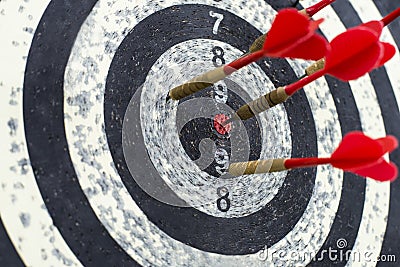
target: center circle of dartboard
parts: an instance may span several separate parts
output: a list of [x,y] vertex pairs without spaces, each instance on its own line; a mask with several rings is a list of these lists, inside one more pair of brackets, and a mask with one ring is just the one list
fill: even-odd
[[[324,204],[323,199],[337,199],[337,196],[319,192],[323,186],[335,184],[334,177],[326,183],[313,181],[318,177],[315,168],[289,172],[277,195],[261,210],[243,218],[220,218],[207,215],[193,208],[174,207],[154,200],[135,182],[125,160],[122,149],[122,131],[124,114],[128,108],[129,101],[145,82],[146,74],[157,59],[167,48],[190,39],[216,39],[244,51],[261,33],[244,20],[234,15],[234,7],[216,8],[211,1],[205,5],[156,6],[154,14],[149,6],[141,10],[127,8],[125,16],[142,17],[137,25],[123,33],[124,41],[109,42],[99,58],[83,60],[83,66],[86,70],[70,77],[72,68],[83,69],[80,65],[66,66],[69,58],[73,63],[74,57],[70,53],[77,35],[82,42],[80,30],[83,23],[85,28],[98,27],[91,19],[84,23],[96,2],[59,5],[52,1],[43,16],[33,40],[26,68],[24,84],[24,123],[30,159],[36,180],[48,210],[63,238],[84,265],[121,262],[139,262],[144,265],[179,263],[187,256],[188,262],[199,264],[202,257],[216,264],[223,261],[217,254],[231,255],[252,254],[267,246],[295,247],[306,239],[310,241],[314,252],[319,251],[317,256],[334,246],[339,237],[345,237],[348,242],[347,251],[353,247],[360,226],[364,200],[365,181],[346,173],[343,182],[338,210],[335,218],[325,218],[324,208],[330,209],[329,202]],[[292,139],[292,157],[315,156],[317,147],[317,137],[314,130],[314,119],[322,121],[313,111],[320,107],[301,92],[285,103]],[[362,127],[359,118],[347,114],[357,114],[357,108],[349,85],[327,78],[327,84],[335,102],[342,133]],[[275,86],[283,85],[297,79],[291,68],[285,61],[270,60],[259,65],[268,76]],[[95,61],[114,53],[111,66],[106,66],[107,83],[104,95],[104,111],[96,108],[94,116],[88,112],[97,101],[101,102],[104,84],[94,82],[91,76],[104,71],[105,66],[97,66]],[[63,108],[78,111],[64,114],[62,108],[64,90],[70,89],[73,78],[92,88],[65,100]],[[86,246],[98,241],[110,252],[106,258],[102,253],[87,255]],[[324,228],[323,223],[330,225],[329,236],[317,242],[310,228]],[[214,36],[210,31],[215,21],[214,17],[210,18],[210,11],[224,15],[219,34]],[[157,21],[171,21],[172,32],[164,29],[168,35],[155,37],[160,31]],[[87,52],[103,41],[113,39],[113,30],[100,41],[93,38],[90,46],[77,48]],[[93,130],[102,132],[104,128],[108,140],[86,138]],[[60,20],[69,27],[68,31],[49,31],[47,25],[61,25]],[[95,161],[107,153],[111,153],[112,161]],[[41,53],[49,44],[58,49],[47,53]],[[125,186],[136,206],[131,205],[124,192]],[[94,14],[107,21],[109,13],[103,12]],[[89,116],[96,123],[85,125],[85,116]],[[81,126],[71,129],[75,119],[81,120]],[[116,169],[117,173],[112,175],[104,170],[111,167]],[[116,7],[104,5],[96,6],[96,10]],[[70,14],[73,9],[75,14],[65,18],[56,14]],[[98,168],[98,172],[88,173],[85,169]],[[319,212],[317,221],[307,219]],[[256,2],[266,10],[270,7],[262,2]],[[301,228],[295,234],[291,237],[294,227]],[[133,55],[126,55],[124,51],[136,51]],[[241,17],[251,17],[255,15],[250,12]],[[152,164],[148,162],[144,169],[148,171]],[[273,17],[273,13],[266,12],[265,17]],[[323,143],[322,137],[318,136],[318,144]],[[117,22],[129,20],[123,16]],[[100,123],[104,112],[105,124]],[[308,202],[313,209],[306,211]],[[52,161],[47,160],[52,150]],[[319,196],[309,201],[312,194]],[[151,178],[152,173],[145,173],[146,177]],[[123,183],[114,178],[119,175]],[[253,231],[241,231],[250,227]],[[301,242],[295,240],[301,234]],[[96,90],[101,93],[89,95]],[[247,263],[248,257],[240,262]],[[114,29],[115,33],[119,30],[117,25]]]
[[[260,122],[264,127],[262,132],[256,117],[242,123],[234,123],[229,134],[220,134],[215,128],[214,118],[221,114],[231,114],[241,105],[250,100],[265,88],[274,86],[265,73],[258,65],[249,66],[247,70],[238,73],[230,78],[237,81],[240,85],[228,79],[180,101],[165,102],[166,88],[172,88],[175,82],[182,82],[214,66],[212,50],[217,47],[224,55],[223,60],[233,60],[242,55],[242,51],[216,40],[204,39],[193,39],[176,44],[162,54],[147,75],[141,91],[140,104],[140,121],[147,153],[155,169],[169,187],[190,206],[211,215],[221,217],[242,217],[258,211],[272,199],[282,185],[286,176],[285,172],[263,175],[257,179],[246,177],[233,177],[226,174],[230,161],[243,161],[277,157],[284,155],[289,156],[291,144],[289,125],[284,110],[280,109],[260,115]],[[138,162],[136,150],[129,142],[123,142],[124,153],[131,175],[139,185],[144,184],[136,174],[138,163],[133,164],[133,159]],[[128,109],[124,117],[123,136],[132,141],[133,110]],[[131,100],[129,106],[133,106],[138,102],[135,95]],[[162,196],[150,195],[162,202]],[[220,193],[222,188],[226,191],[222,196]],[[180,204],[168,202],[168,204],[181,206]],[[129,50],[123,50],[128,55]],[[244,91],[242,86],[248,86]],[[284,146],[276,146],[277,143]]]
[[[199,160],[203,153],[207,153],[214,154],[214,158],[207,166],[199,165],[201,169],[214,177],[219,177],[226,173],[231,154],[230,132],[234,130],[231,123],[224,127],[220,125],[224,120],[228,119],[230,114],[226,110],[224,104],[235,110],[246,103],[244,99],[251,99],[243,89],[237,84],[229,79],[225,79],[212,86],[207,88],[180,101],[179,105],[191,99],[207,97],[215,100],[215,106],[212,106],[214,116],[210,117],[195,118],[184,125],[179,134],[180,141],[185,151],[190,158],[197,163],[202,164]],[[257,119],[254,117],[244,122],[248,138],[252,140],[249,144],[249,155],[246,160],[256,160],[260,159],[261,147],[261,130],[259,125]],[[211,140],[215,147],[209,143],[203,144],[203,151],[201,151],[204,139]]]

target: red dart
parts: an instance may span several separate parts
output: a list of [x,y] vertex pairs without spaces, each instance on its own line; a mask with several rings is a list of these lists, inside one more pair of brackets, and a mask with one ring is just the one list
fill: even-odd
[[[224,66],[224,72],[228,75],[237,70],[264,57],[283,57],[298,58],[310,60],[317,60],[325,56],[330,51],[329,43],[322,37],[315,33],[319,25],[324,20],[312,21],[307,17],[300,13],[295,9],[282,9],[276,16],[269,32],[265,39],[264,45],[262,49],[240,58]],[[287,26],[291,24],[291,28]]]
[[235,175],[280,171],[296,168],[300,168],[326,164],[330,164],[334,167],[360,175],[365,177],[369,177],[378,181],[392,181],[397,178],[398,171],[396,166],[393,162],[388,162],[382,157],[387,153],[392,152],[398,145],[397,139],[393,136],[387,136],[383,138],[373,139],[360,132],[355,131],[347,134],[337,148],[329,158],[304,158],[282,159],[264,160],[250,162],[234,163],[229,167],[229,172]]
[[309,83],[324,75],[328,74],[342,80],[347,81],[356,79],[376,68],[381,66],[394,56],[395,52],[395,48],[393,45],[379,41],[379,38],[385,25],[400,15],[400,11],[396,10],[380,21],[372,21],[350,29],[334,38],[331,42],[331,52],[325,57],[325,67],[321,70],[296,82],[285,87],[285,93],[290,96],[297,91]]

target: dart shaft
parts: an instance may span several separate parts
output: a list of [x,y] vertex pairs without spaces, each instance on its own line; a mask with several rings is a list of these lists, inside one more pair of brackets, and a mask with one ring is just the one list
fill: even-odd
[[400,16],[400,8],[397,8],[397,9],[386,16],[381,20],[383,22],[384,26],[386,26],[390,23],[395,19]]
[[[232,118],[226,121],[223,125],[227,124],[235,120],[246,120],[262,112],[267,110],[272,107],[285,101],[286,101],[289,96],[285,91],[284,87],[280,87],[276,89],[240,107]],[[310,66],[305,70],[305,75],[312,75],[317,72],[324,68],[325,64],[325,59],[320,59]]]
[[330,158],[317,158],[312,157],[308,158],[299,158],[287,159],[284,164],[287,169],[301,168],[306,167],[310,167],[324,164],[328,164],[332,161],[331,160]]
[[325,75],[326,72],[322,69],[311,74],[311,75],[297,81],[285,87],[285,93],[289,96],[293,95],[296,92],[302,88],[306,85]]
[[263,51],[259,51],[246,55],[228,64],[209,71],[198,76],[189,81],[170,90],[169,95],[170,99],[178,100],[195,93],[206,88],[223,79],[238,70],[249,64],[262,58],[264,55]]
[[230,74],[237,70],[238,70],[249,64],[258,60],[264,57],[264,52],[260,50],[253,53],[248,54],[242,57],[241,57],[225,66],[224,69],[225,73]]
[[202,74],[189,81],[174,88],[169,91],[169,97],[175,100],[179,100],[183,98],[199,91],[212,85],[218,81],[224,79],[227,75],[224,70],[224,66],[222,66]]
[[314,5],[307,8],[306,9],[306,14],[311,17],[318,12],[327,6],[331,4],[337,0],[324,0],[319,2]]
[[233,163],[230,165],[228,170],[230,174],[237,176],[244,175],[252,174],[267,173],[283,171],[290,169],[299,168],[310,167],[330,163],[330,158],[300,158],[286,159],[281,158],[277,159],[272,159],[262,160],[243,162]]
[[236,119],[246,120],[276,105],[284,102],[289,96],[285,92],[284,87],[280,87],[240,107],[230,121],[228,119],[227,123]]

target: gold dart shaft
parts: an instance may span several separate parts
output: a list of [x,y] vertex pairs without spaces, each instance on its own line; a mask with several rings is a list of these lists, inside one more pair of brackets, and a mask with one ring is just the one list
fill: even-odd
[[[238,118],[242,120],[246,120],[276,105],[284,102],[289,96],[285,92],[284,87],[280,87],[240,107],[235,114]],[[232,118],[236,117],[236,116],[232,117]],[[225,122],[228,123],[230,122]]]
[[228,171],[231,174],[235,176],[263,173],[273,172],[277,172],[287,170],[287,169],[284,164],[285,160],[285,159],[281,158],[279,159],[258,160],[256,161],[242,162],[234,163],[230,164]]
[[212,85],[218,81],[223,79],[227,76],[224,71],[224,66],[222,66],[207,72],[185,83],[174,88],[169,91],[169,97],[174,100],[179,100],[194,93],[195,93]]
[[322,70],[325,66],[325,58],[324,58],[317,61],[310,66],[306,68],[305,73],[308,77],[309,76],[320,70]]
[[[269,109],[270,108],[286,101],[290,97],[285,93],[284,87],[280,87],[268,93],[240,107],[236,112],[232,118],[224,122],[223,125],[227,124],[235,120],[246,120],[260,113]],[[305,70],[306,75],[308,76],[324,68],[325,64],[325,59],[320,59],[314,63]]]

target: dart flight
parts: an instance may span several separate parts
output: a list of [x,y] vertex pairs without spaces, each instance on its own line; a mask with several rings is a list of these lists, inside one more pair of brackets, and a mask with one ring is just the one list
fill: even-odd
[[[230,63],[202,74],[189,81],[170,90],[168,94],[167,99],[179,100],[208,87],[230,75],[234,72],[264,57],[291,58],[298,58],[310,60],[317,60],[326,56],[330,49],[329,43],[322,37],[315,33],[319,25],[324,20],[313,21],[293,8],[288,8],[278,12],[267,35],[262,39],[262,49],[257,50],[249,49],[254,51]],[[310,9],[309,13],[313,14],[325,6],[334,1],[326,1],[315,7]],[[260,41],[256,41],[256,46],[260,45]]]
[[396,165],[394,163],[386,161],[383,156],[388,153],[392,152],[398,145],[398,140],[393,136],[388,136],[381,138],[373,139],[365,135],[361,132],[356,131],[347,134],[337,148],[329,158],[303,158],[281,159],[274,159],[235,163],[231,164],[228,171],[235,176],[262,173],[282,171],[297,168],[302,168],[326,164],[330,164],[334,167],[379,181],[393,181],[396,179],[398,172]]
[[[299,13],[300,13],[310,18],[318,12],[327,6],[331,4],[337,0],[322,0],[314,5],[299,11]],[[249,52],[252,53],[262,49],[267,36],[268,32],[267,32],[256,39],[252,44],[249,49]]]
[[400,15],[400,8],[394,11],[380,21],[371,21],[350,29],[334,38],[330,43],[331,51],[325,58],[324,62],[320,61],[319,70],[291,84],[284,87],[280,87],[255,100],[240,107],[231,119],[227,120],[226,124],[238,119],[245,120],[250,118],[276,105],[284,102],[292,95],[306,85],[327,74],[344,81],[354,80],[371,71],[376,68],[380,67],[393,57],[396,51],[394,46],[388,43],[379,41],[383,28]]

